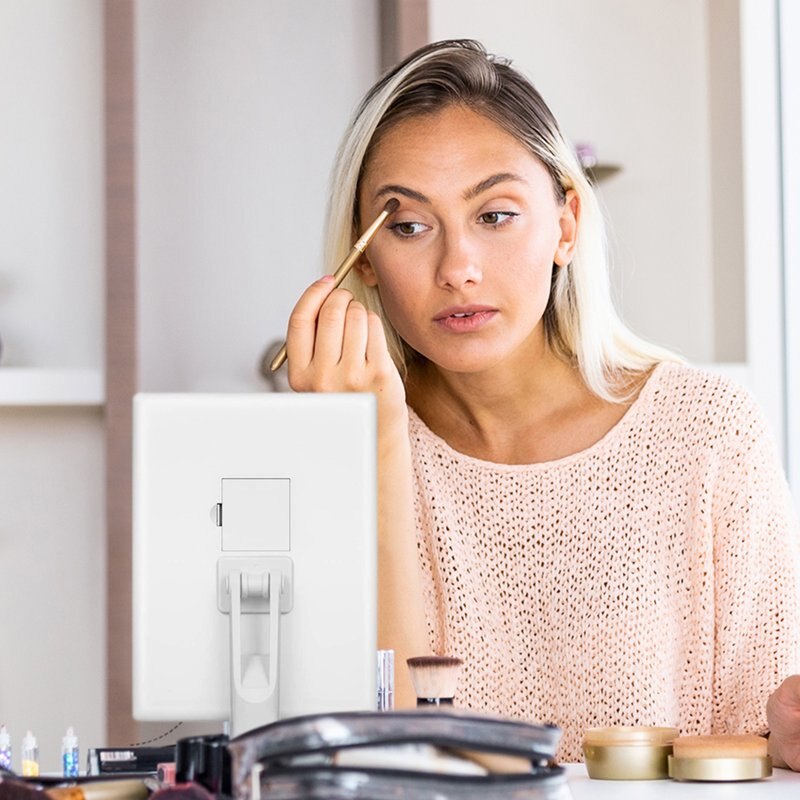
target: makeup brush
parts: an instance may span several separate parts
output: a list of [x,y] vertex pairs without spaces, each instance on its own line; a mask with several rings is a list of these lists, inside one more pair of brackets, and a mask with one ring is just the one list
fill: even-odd
[[[333,289],[337,288],[342,282],[358,259],[364,252],[388,216],[396,211],[400,203],[396,198],[390,198],[379,215],[365,231],[355,244],[334,273]],[[273,373],[280,368],[286,359],[286,346],[285,341],[269,366]]]
[[422,707],[446,705],[453,705],[453,699],[458,678],[463,661],[459,658],[447,656],[425,656],[406,659],[417,700],[417,706]]
[[[425,707],[452,706],[457,683],[463,661],[459,658],[448,656],[426,656],[406,659],[417,700],[417,707]],[[473,762],[493,774],[530,774],[532,767],[530,759],[523,757],[491,752],[476,751],[456,748],[453,752]]]

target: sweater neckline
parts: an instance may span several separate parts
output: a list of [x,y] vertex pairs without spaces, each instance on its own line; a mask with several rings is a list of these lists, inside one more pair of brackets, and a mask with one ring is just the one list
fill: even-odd
[[650,403],[650,399],[657,391],[662,379],[662,373],[669,367],[669,362],[657,363],[634,401],[622,417],[599,439],[587,448],[559,458],[545,461],[522,464],[508,464],[490,461],[470,456],[455,449],[441,437],[432,431],[412,408],[408,406],[409,417],[411,425],[421,430],[427,438],[438,448],[446,453],[454,460],[461,462],[465,465],[479,467],[496,471],[541,471],[570,465],[577,461],[592,457],[606,449],[625,435]]

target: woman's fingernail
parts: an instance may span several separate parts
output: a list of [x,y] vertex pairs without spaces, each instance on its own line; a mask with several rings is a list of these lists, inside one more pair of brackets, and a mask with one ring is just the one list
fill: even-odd
[[331,274],[327,274],[320,278],[318,282],[323,283],[328,283],[333,281],[335,277]]

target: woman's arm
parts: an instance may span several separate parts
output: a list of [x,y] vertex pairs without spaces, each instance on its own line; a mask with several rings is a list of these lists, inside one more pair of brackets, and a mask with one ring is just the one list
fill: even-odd
[[800,685],[797,677],[786,678],[800,672],[800,553],[797,520],[780,461],[761,411],[749,395],[738,393],[728,395],[730,414],[720,429],[719,442],[721,455],[715,497],[715,549],[716,641],[715,656],[714,727],[716,732],[770,732],[769,750],[778,765],[800,767]]
[[430,648],[427,633],[421,574],[416,541],[411,456],[406,415],[402,424],[392,423],[378,425],[384,429],[379,436],[379,469],[378,476],[379,498],[379,551],[378,634],[379,648],[395,650],[395,701],[397,707],[411,707],[416,703],[406,664],[406,658],[429,654]]
[[398,708],[414,705],[414,695],[405,664],[406,658],[429,653],[420,567],[416,543],[412,470],[405,388],[388,351],[381,321],[343,289],[332,290],[332,278],[327,276],[309,287],[298,302],[290,318],[287,337],[287,348],[290,386],[296,391],[371,392],[376,395],[378,420],[378,644],[380,649],[394,649],[396,669],[395,701]]

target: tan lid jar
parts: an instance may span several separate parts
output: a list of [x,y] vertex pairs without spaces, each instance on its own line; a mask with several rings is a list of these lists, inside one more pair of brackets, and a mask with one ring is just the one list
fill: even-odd
[[668,758],[672,753],[672,741],[680,735],[678,729],[667,727],[631,727],[620,726],[588,729],[584,734],[583,747],[587,771],[590,778],[609,780],[648,780],[668,778]]
[[676,780],[689,781],[739,781],[758,780],[770,776],[772,772],[771,759],[767,752],[767,739],[754,735],[729,735],[679,736],[673,742],[673,753],[669,759],[669,775]]

